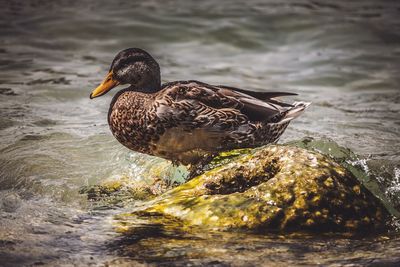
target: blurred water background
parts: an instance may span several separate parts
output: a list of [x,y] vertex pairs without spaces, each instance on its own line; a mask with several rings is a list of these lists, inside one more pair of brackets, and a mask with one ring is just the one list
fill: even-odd
[[107,123],[107,111],[113,92],[95,100],[89,100],[89,94],[105,75],[114,56],[119,50],[130,47],[140,47],[150,52],[160,62],[163,81],[195,79],[209,83],[229,85],[254,90],[273,90],[299,93],[292,100],[312,101],[312,105],[305,114],[292,123],[282,137],[281,142],[299,139],[306,136],[333,140],[357,153],[361,159],[358,164],[371,174],[395,207],[400,206],[400,1],[333,1],[299,0],[204,1],[154,0],[141,1],[69,0],[0,0],[0,265],[9,266],[34,265],[104,265],[157,264],[233,266],[311,264],[394,265],[400,261],[400,236],[346,238],[313,236],[299,239],[277,235],[268,236],[240,233],[165,234],[161,237],[146,233],[118,243],[119,236],[112,228],[113,216],[129,209],[129,205],[119,204],[96,209],[79,191],[82,186],[95,184],[106,179],[125,176],[143,180],[150,163],[158,164],[158,160],[129,151],[112,138]]

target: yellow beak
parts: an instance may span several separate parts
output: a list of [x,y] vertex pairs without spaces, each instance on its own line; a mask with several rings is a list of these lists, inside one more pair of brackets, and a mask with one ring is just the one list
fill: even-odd
[[107,75],[106,77],[100,85],[95,89],[94,89],[90,95],[90,99],[92,99],[96,97],[101,96],[105,94],[113,88],[120,84],[119,83],[119,82],[113,79],[113,74],[111,70]]

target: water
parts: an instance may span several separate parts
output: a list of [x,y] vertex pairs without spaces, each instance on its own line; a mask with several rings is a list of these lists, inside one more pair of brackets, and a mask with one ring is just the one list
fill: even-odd
[[274,235],[264,236],[241,233],[188,233],[151,231],[146,228],[134,236],[122,236],[113,229],[114,215],[130,210],[133,203],[121,203],[100,208],[78,192],[81,187],[124,176],[141,179],[147,170],[146,160],[163,163],[129,151],[116,142],[109,132],[106,120],[107,109],[113,93],[94,100],[88,100],[89,93],[103,78],[113,57],[119,50],[129,47],[140,47],[150,52],[161,64],[163,81],[195,79],[210,83],[223,84],[255,90],[274,90],[295,92],[300,95],[292,99],[314,102],[305,114],[292,123],[282,138],[282,142],[309,136],[316,138],[329,138],[357,153],[394,206],[400,207],[399,171],[400,167],[400,75],[400,3],[396,1],[280,1],[155,1],[81,1],[11,0],[1,1],[0,22],[0,244],[0,265],[93,265],[165,264],[235,266],[267,264],[344,264],[365,265],[394,264],[400,261],[399,245],[400,239],[397,235],[353,238],[316,236],[294,237]]

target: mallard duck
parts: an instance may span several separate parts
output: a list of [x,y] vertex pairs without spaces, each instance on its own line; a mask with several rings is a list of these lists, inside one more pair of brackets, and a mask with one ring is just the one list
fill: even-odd
[[131,150],[167,159],[175,163],[180,163],[185,165],[198,163],[205,157],[223,151],[239,148],[250,148],[276,142],[288,125],[291,120],[299,116],[310,103],[296,102],[292,104],[281,102],[277,97],[297,95],[293,93],[279,92],[259,92],[249,91],[228,86],[212,85],[193,80],[183,81],[177,81],[161,84],[160,69],[159,65],[150,54],[140,48],[129,48],[118,53],[112,62],[109,72],[104,80],[90,95],[91,99],[104,95],[113,88],[126,83],[129,87],[121,90],[114,96],[111,102],[108,114],[108,123],[113,134],[118,141]]

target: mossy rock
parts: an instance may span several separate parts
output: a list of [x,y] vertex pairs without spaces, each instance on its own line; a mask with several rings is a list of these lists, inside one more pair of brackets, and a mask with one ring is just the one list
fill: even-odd
[[104,180],[100,184],[81,187],[79,191],[81,194],[85,194],[90,202],[92,207],[99,209],[106,209],[116,205],[124,205],[131,202],[140,201],[148,201],[162,194],[176,185],[171,183],[167,180],[163,180],[156,177],[150,182],[142,180],[136,181],[127,176]]
[[164,217],[166,222],[172,218],[177,219],[187,226],[202,226],[220,230],[233,229],[242,229],[258,231],[337,231],[354,232],[364,230],[371,230],[376,231],[385,229],[385,223],[389,215],[383,206],[369,191],[365,189],[353,175],[343,167],[321,154],[297,147],[274,145],[271,145],[255,149],[233,159],[228,163],[210,170],[175,188],[163,194],[143,209],[131,214],[143,218]]

